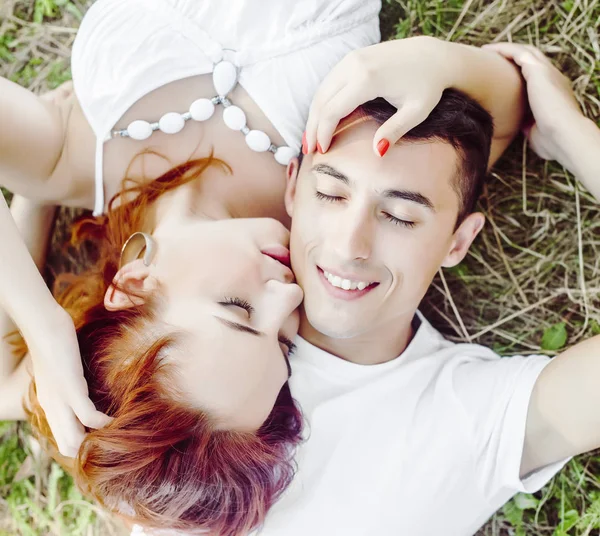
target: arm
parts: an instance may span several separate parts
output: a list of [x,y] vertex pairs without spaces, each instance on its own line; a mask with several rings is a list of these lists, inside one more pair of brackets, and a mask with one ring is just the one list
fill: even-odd
[[492,115],[494,122],[494,130],[488,167],[492,167],[517,134],[521,125],[526,104],[525,88],[518,69],[504,58],[488,50],[456,43],[446,43],[448,47],[448,59],[449,71],[453,78],[451,86],[461,91],[477,101]]
[[[595,336],[570,348],[553,359],[542,372],[535,385],[530,404],[527,419],[525,445],[521,468],[522,475],[550,463],[600,447],[600,390],[597,382],[600,377],[600,336]],[[565,141],[562,147],[560,158],[569,163],[568,167],[596,198],[600,198],[600,164],[597,156],[600,152],[600,131],[593,122],[581,116],[570,123],[573,128],[569,142]]]
[[[525,475],[534,470],[565,458],[600,447],[600,390],[597,385],[600,374],[600,335],[574,346],[553,359],[544,369],[537,380],[530,401],[526,424],[525,443],[521,465],[521,474]],[[574,174],[596,198],[600,198],[600,166],[597,156],[600,152],[600,131],[593,122],[583,117],[572,92],[570,83],[539,50],[529,46],[505,43],[488,47],[519,64],[526,82],[529,103],[535,122],[527,132],[529,144],[543,158],[557,160]]]
[[[5,338],[7,334],[15,332],[17,328],[13,321],[4,311],[0,309],[0,390],[2,394],[0,406],[0,420],[23,420],[25,417],[23,409],[23,400],[26,394],[31,378],[31,364],[28,355],[20,360],[14,353],[9,341]],[[14,196],[10,209],[16,224],[38,269],[41,270],[45,261],[49,233],[55,213],[55,206],[43,206],[21,197]]]
[[519,70],[510,62],[495,53],[475,47],[451,43],[428,37],[418,37],[386,42],[350,53],[334,68],[321,85],[312,104],[307,125],[305,151],[312,152],[317,146],[326,151],[339,121],[361,104],[376,97],[382,97],[398,108],[398,112],[376,131],[373,144],[376,154],[383,156],[377,149],[383,138],[393,144],[412,128],[422,122],[438,103],[444,90],[448,88],[458,89],[478,101],[491,113],[495,123],[495,130],[490,161],[490,165],[496,160],[518,131],[524,111],[524,92]]
[[[0,177],[2,177],[2,185],[10,190],[32,198],[39,194],[39,190],[44,188],[59,160],[65,135],[64,122],[59,109],[51,100],[41,99],[30,91],[4,78],[0,78],[0,117],[2,121],[0,132]],[[36,157],[32,158],[33,153]]]
[[12,318],[24,337],[31,355],[38,399],[45,413],[60,451],[64,456],[76,456],[85,433],[83,425],[91,428],[100,428],[110,421],[106,416],[97,411],[89,398],[79,351],[76,333],[70,316],[56,303],[39,272],[21,237],[4,199],[0,195],[0,227],[3,231],[3,238],[0,242],[0,257],[3,261],[0,265],[0,307]]
[[[0,263],[0,306],[15,322],[25,334],[32,332],[37,321],[49,316],[55,316],[60,308],[55,302],[25,244],[14,221],[3,197],[0,195],[0,227],[3,231],[3,238],[0,243],[1,257],[7,261]],[[33,242],[37,239],[36,233],[31,233],[27,238]],[[36,252],[38,259],[43,254],[40,247]],[[17,209],[22,200],[17,199]]]
[[51,92],[38,96],[14,83],[0,77],[0,118],[2,126],[0,130],[0,184],[14,193],[45,204],[68,204],[87,207],[90,203],[88,188],[82,190],[80,180],[75,181],[75,175],[80,179],[81,169],[88,165],[90,136],[91,130],[81,115],[70,81]]

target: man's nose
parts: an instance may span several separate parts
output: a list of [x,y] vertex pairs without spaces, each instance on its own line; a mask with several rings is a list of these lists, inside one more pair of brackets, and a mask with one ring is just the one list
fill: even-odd
[[374,236],[373,235],[375,223],[371,213],[366,207],[349,208],[340,213],[339,211],[333,218],[332,225],[331,246],[340,259],[349,261],[356,260],[366,260],[370,258],[372,252]]

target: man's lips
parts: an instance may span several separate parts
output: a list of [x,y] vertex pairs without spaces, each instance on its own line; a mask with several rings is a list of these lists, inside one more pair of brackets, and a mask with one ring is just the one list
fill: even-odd
[[326,276],[323,269],[317,266],[318,275],[325,288],[330,295],[335,298],[348,301],[359,299],[367,294],[379,285],[379,282],[370,283],[366,288],[362,289],[347,290],[332,285]]

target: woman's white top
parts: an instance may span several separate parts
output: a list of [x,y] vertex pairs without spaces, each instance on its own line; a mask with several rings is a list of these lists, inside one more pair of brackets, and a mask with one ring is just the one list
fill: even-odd
[[[381,7],[381,0],[97,0],[85,15],[73,47],[72,68],[74,88],[83,111],[97,138],[95,214],[103,213],[104,207],[102,164],[104,142],[120,143],[112,130],[116,123],[133,104],[150,92],[170,82],[198,75],[211,73],[222,60],[237,66],[237,80],[282,136],[288,147],[298,153],[311,101],[319,84],[331,69],[350,51],[376,43],[380,39],[378,15]],[[177,114],[172,114],[163,124],[177,132]],[[181,103],[182,110],[173,110],[189,120],[191,114],[183,114],[192,103]],[[139,118],[154,123],[154,130],[159,129],[158,118]],[[135,125],[139,131],[141,122]]]

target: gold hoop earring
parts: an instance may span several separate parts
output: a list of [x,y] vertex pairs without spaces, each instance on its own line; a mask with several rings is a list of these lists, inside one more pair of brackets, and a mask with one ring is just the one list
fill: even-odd
[[150,266],[150,265],[156,254],[157,244],[154,238],[149,234],[142,232],[136,232],[130,236],[122,247],[120,259],[119,269],[125,265],[139,258],[143,252],[143,261],[145,266]]

